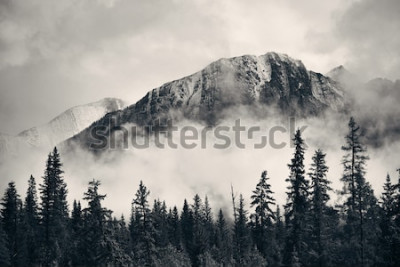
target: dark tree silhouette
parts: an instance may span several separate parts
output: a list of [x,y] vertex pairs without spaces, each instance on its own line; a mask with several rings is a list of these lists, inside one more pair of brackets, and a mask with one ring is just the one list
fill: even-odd
[[256,186],[256,188],[251,196],[251,207],[255,207],[255,212],[250,216],[251,220],[252,232],[253,240],[259,251],[267,260],[269,262],[273,262],[272,258],[273,258],[276,253],[276,246],[273,233],[274,233],[274,228],[273,223],[275,219],[275,214],[272,209],[275,204],[275,200],[273,197],[273,193],[271,190],[271,186],[268,182],[267,171],[263,171],[260,179]]
[[285,206],[285,218],[287,230],[287,235],[285,249],[285,256],[286,264],[297,264],[298,260],[301,264],[305,264],[306,260],[306,252],[308,249],[306,245],[307,236],[308,232],[306,227],[307,215],[309,208],[309,182],[305,178],[304,155],[305,149],[304,140],[302,139],[300,130],[297,130],[293,140],[295,147],[295,152],[290,164],[288,164],[290,171],[290,177],[285,181],[289,182],[287,197],[287,202]]
[[135,256],[136,263],[139,265],[148,266],[153,266],[157,261],[156,254],[155,239],[154,241],[155,232],[150,207],[149,209],[148,197],[150,192],[141,180],[137,191],[134,199],[132,204],[134,213],[135,223],[136,228],[134,238],[136,239],[135,244],[133,248]]
[[9,253],[9,258],[11,266],[20,266],[24,262],[22,250],[23,251],[22,237],[24,233],[22,233],[22,223],[21,219],[22,209],[22,203],[20,197],[17,192],[16,187],[14,182],[10,182],[2,199],[1,206],[1,213],[2,225],[5,233],[6,239],[6,249]]
[[313,157],[309,175],[311,179],[311,192],[310,215],[312,231],[312,242],[311,247],[316,253],[315,264],[321,267],[327,265],[327,259],[328,257],[327,252],[328,242],[327,244],[328,233],[327,229],[329,224],[329,208],[327,204],[330,198],[328,193],[332,190],[329,185],[330,183],[325,176],[328,171],[325,159],[326,154],[324,154],[321,150],[317,150]]
[[66,251],[67,241],[67,227],[68,217],[67,192],[66,185],[62,176],[63,172],[61,168],[62,166],[57,148],[54,148],[53,152],[49,154],[43,179],[43,183],[40,187],[41,202],[40,209],[42,243],[42,264],[46,267],[65,263],[67,255],[62,253]]
[[39,216],[37,195],[36,184],[35,178],[31,175],[28,183],[28,187],[25,200],[24,207],[24,230],[26,237],[26,249],[27,263],[34,265],[38,264],[39,258],[39,252],[38,245],[40,240],[39,237]]

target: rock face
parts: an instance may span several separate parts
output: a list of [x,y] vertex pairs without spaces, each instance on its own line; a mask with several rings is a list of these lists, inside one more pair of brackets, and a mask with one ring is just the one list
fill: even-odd
[[128,123],[133,123],[141,126],[154,125],[154,121],[163,120],[169,118],[179,120],[183,118],[204,123],[210,125],[215,125],[225,118],[225,111],[238,106],[247,106],[248,108],[275,107],[286,114],[301,116],[318,115],[326,109],[338,111],[346,107],[343,92],[338,83],[333,80],[318,73],[308,71],[301,61],[292,59],[286,55],[274,53],[268,53],[261,56],[244,56],[226,59],[221,59],[212,63],[202,70],[189,76],[165,84],[148,92],[141,100],[123,110],[110,113],[73,138],[70,142],[76,142],[84,146],[92,143],[90,131],[93,127],[106,126],[108,134],[121,125]]
[[204,121],[211,124],[218,122],[219,116],[223,110],[230,106],[237,105],[252,105],[256,104],[275,105],[286,112],[301,115],[317,114],[322,110],[328,107],[338,110],[344,107],[343,94],[336,82],[317,73],[308,71],[301,61],[292,59],[287,56],[274,53],[269,53],[262,56],[245,56],[228,59],[221,59],[211,64],[201,71],[187,77],[167,83],[151,91],[147,95],[134,105],[130,106],[123,115],[125,120],[143,125],[148,123],[173,109],[181,111],[186,118]]
[[126,104],[121,100],[113,98],[106,98],[99,101],[85,105],[77,106],[67,110],[46,124],[28,129],[15,136],[0,134],[0,150],[2,155],[9,154],[16,154],[20,151],[27,148],[42,148],[49,149],[61,142],[77,134],[108,113],[116,111],[126,107]]

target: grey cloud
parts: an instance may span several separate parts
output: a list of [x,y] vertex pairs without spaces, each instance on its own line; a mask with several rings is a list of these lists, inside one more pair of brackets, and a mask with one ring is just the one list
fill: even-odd
[[144,95],[146,91],[165,82],[190,73],[188,69],[194,72],[212,60],[228,44],[224,42],[223,23],[211,14],[209,8],[200,8],[199,5],[213,7],[212,3],[154,0],[150,1],[66,1],[7,1],[2,1],[0,19],[0,131],[14,134],[29,127],[46,122],[69,107],[94,101],[104,97],[118,97],[133,103]]
[[348,51],[347,56],[347,66],[364,77],[370,79],[378,77],[383,77],[397,80],[400,76],[400,37],[399,33],[400,29],[400,3],[396,0],[384,0],[380,1],[368,0],[354,2],[344,13],[338,21],[336,32],[339,44],[346,47]]

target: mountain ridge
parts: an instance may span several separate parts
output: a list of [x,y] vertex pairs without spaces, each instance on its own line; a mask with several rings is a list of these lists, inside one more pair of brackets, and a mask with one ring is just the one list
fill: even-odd
[[36,148],[43,148],[48,149],[69,138],[80,132],[91,125],[90,124],[102,117],[108,113],[126,107],[127,105],[123,100],[112,98],[105,98],[98,101],[72,107],[61,113],[46,123],[41,125],[32,127],[21,132],[16,135],[0,134],[0,149],[2,156],[9,153],[16,154],[25,149]]
[[188,119],[214,126],[224,119],[223,114],[228,109],[243,105],[249,107],[277,107],[286,114],[301,116],[318,115],[328,108],[338,112],[346,108],[346,102],[344,92],[339,83],[319,73],[307,70],[303,63],[284,54],[270,52],[260,56],[248,55],[230,58],[222,58],[209,64],[203,69],[190,75],[166,83],[149,91],[146,95],[136,102],[122,110],[116,111],[108,114],[77,135],[67,141],[67,145],[76,142],[84,146],[88,146],[92,142],[90,134],[91,128],[99,126],[105,126],[109,135],[113,129],[127,123],[132,123],[141,126],[153,125],[157,121]]

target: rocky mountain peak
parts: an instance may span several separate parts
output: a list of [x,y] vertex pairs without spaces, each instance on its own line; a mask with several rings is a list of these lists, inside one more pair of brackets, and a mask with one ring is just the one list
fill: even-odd
[[[110,125],[110,120],[117,121],[120,126],[126,123],[133,123],[139,125],[152,125],[154,121],[169,119],[179,120],[183,118],[211,125],[216,125],[224,119],[228,110],[243,106],[250,109],[260,109],[260,107],[273,107],[279,109],[282,114],[301,116],[317,115],[328,109],[339,111],[345,108],[344,95],[340,85],[335,81],[319,73],[307,70],[302,61],[293,59],[286,55],[271,52],[260,56],[248,55],[237,57],[220,59],[210,64],[200,71],[186,77],[166,83],[150,91],[136,103],[121,111],[117,111],[109,114],[91,126],[102,125]],[[73,138],[80,143],[88,143],[90,128]]]

